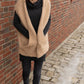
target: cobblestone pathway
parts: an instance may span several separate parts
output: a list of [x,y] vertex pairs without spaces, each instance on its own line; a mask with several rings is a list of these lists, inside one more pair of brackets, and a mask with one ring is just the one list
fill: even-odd
[[[42,70],[40,84],[84,84],[84,23],[82,23],[67,39],[55,50],[46,58],[46,60],[43,65]],[[32,84],[31,82],[30,84]],[[32,78],[31,79],[32,81]]]
[[63,41],[63,44],[50,55],[46,60],[42,69],[41,84],[84,84],[84,22],[83,24],[79,26],[77,30],[76,30],[70,35],[64,43]]

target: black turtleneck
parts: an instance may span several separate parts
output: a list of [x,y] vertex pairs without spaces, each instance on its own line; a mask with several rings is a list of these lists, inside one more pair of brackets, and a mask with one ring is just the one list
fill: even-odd
[[37,33],[38,29],[38,27],[41,15],[42,11],[42,0],[39,0],[34,3],[30,2],[30,0],[26,0],[26,4],[30,18],[30,19],[32,23],[36,33]]
[[[38,27],[41,15],[42,11],[43,0],[39,0],[33,3],[28,0],[26,0],[26,5],[30,19],[34,28],[37,34],[38,28]],[[17,30],[21,33],[27,38],[29,39],[29,33],[27,29],[22,25],[20,19],[17,14],[16,11],[15,11],[13,24]],[[43,31],[45,36],[46,32],[47,34],[51,21],[51,14],[48,21],[48,24],[47,22],[46,26]],[[45,55],[47,54],[45,54],[38,60],[45,60]],[[20,60],[26,59],[24,55],[24,58],[20,53]],[[34,59],[34,57],[31,58]],[[28,59],[30,58],[29,56]]]
[[33,3],[29,0],[26,0],[27,7],[30,9],[36,9],[42,7],[43,3],[43,0],[37,0],[37,1]]

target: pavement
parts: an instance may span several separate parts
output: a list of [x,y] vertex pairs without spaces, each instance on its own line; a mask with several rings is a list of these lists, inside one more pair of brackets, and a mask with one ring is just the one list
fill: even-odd
[[[43,64],[41,75],[41,77],[40,84],[84,84],[84,21],[80,26],[65,39],[51,54],[47,57],[45,62]],[[33,74],[32,76],[33,72],[31,72],[30,77],[30,84],[32,84],[33,76]],[[22,84],[24,83],[19,83]]]

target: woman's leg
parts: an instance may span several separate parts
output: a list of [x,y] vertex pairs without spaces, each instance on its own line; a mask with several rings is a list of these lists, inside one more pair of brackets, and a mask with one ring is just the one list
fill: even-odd
[[22,61],[22,62],[23,74],[22,72],[23,80],[24,84],[29,84],[29,76],[31,69],[31,61],[30,60],[26,61],[28,60],[24,61]]
[[41,75],[41,71],[43,63],[43,61],[36,61],[35,59],[34,63],[34,67],[33,76],[33,84],[39,84],[40,82]]

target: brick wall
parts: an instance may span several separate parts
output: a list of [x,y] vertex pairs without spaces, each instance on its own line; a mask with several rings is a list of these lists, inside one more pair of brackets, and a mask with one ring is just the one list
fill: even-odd
[[21,67],[18,56],[18,46],[17,39],[16,30],[12,24],[13,18],[13,14],[14,14],[13,10],[14,10],[15,1],[13,0],[0,0],[0,84],[19,84],[19,83],[21,80]]
[[[13,9],[14,11],[15,0],[0,0],[0,84],[19,84],[21,82],[22,78],[22,68],[20,60],[19,62],[18,47],[18,41],[15,27],[12,24],[14,12]],[[84,21],[84,0],[51,0],[51,25],[49,31],[49,42],[50,48],[47,54],[47,56],[64,40]],[[32,61],[32,65],[33,67],[33,63]],[[72,1],[74,2],[71,2]]]
[[67,36],[68,38],[68,34],[69,35],[81,24],[84,20],[84,0],[51,0],[51,7],[52,5],[51,10],[51,20],[52,18],[51,23],[51,25],[49,31],[49,40],[50,48],[48,54],[47,52],[47,56],[61,43],[66,39]]

